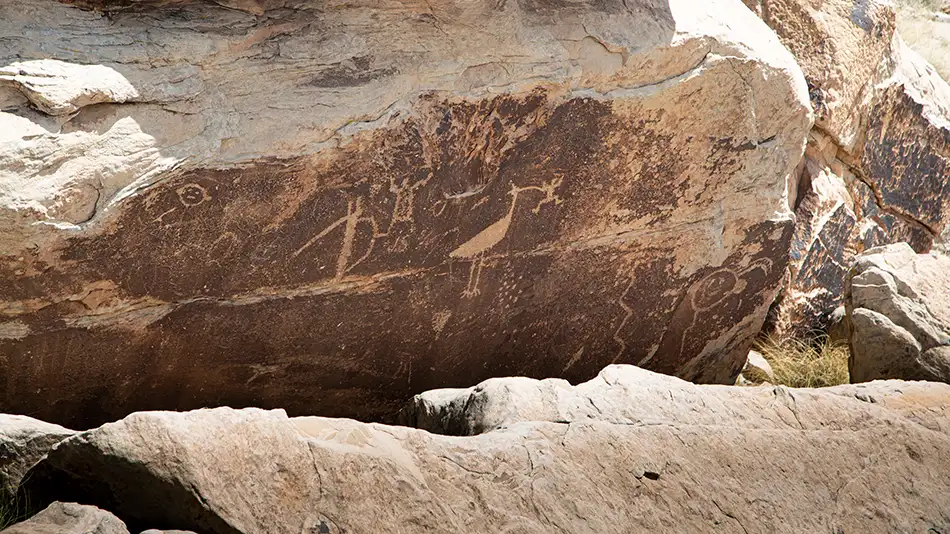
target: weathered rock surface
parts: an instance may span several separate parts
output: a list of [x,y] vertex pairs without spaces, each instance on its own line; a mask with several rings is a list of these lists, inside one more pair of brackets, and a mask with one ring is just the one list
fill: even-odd
[[697,386],[676,378],[654,373],[628,365],[608,366],[593,380],[574,386],[561,379],[495,378],[470,388],[434,390],[415,396],[401,414],[401,422],[436,433],[454,435],[475,435],[527,421],[570,423],[594,420],[624,425],[685,425],[769,429],[785,428],[791,423],[804,429],[814,429],[820,426],[843,429],[856,428],[866,419],[880,417],[879,409],[911,419],[916,423],[944,434],[950,434],[950,386],[941,384],[889,381],[815,389],[768,386],[745,388],[726,386]]
[[797,225],[791,248],[790,279],[771,320],[779,331],[803,333],[827,327],[830,314],[841,305],[845,279],[855,254],[872,247],[895,242],[909,242],[919,252],[929,251],[938,235],[950,231],[950,174],[945,155],[950,152],[950,88],[928,63],[906,46],[895,30],[894,4],[881,0],[854,1],[850,0],[745,0],[760,14],[797,58],[807,78],[817,122],[811,134],[802,171],[796,209]]
[[37,463],[57,443],[74,434],[74,431],[59,426],[23,416],[0,414],[0,498],[15,493],[25,473]]
[[[29,488],[52,499],[77,491],[98,505],[110,507],[131,526],[140,523],[215,533],[386,532],[683,532],[919,532],[950,529],[950,483],[944,473],[950,463],[949,386],[943,384],[887,382],[822,390],[702,386],[624,366],[607,368],[596,381],[573,388],[557,380],[506,379],[511,401],[506,416],[483,420],[478,431],[506,427],[469,438],[435,435],[420,430],[313,417],[288,419],[282,411],[214,409],[185,413],[140,413],[66,440],[33,472]],[[557,389],[558,408],[548,404]]]
[[775,378],[774,372],[769,361],[765,358],[763,354],[755,350],[751,350],[748,355],[747,360],[740,375],[740,379],[745,380],[750,379],[756,382],[761,382],[766,381],[773,382]]
[[378,418],[393,414],[414,392],[501,375],[544,375],[586,380],[610,362],[632,362],[699,382],[731,382],[736,377],[784,273],[792,224],[788,188],[812,122],[804,79],[786,48],[737,0],[608,0],[604,2],[353,2],[330,9],[302,0],[227,2],[90,2],[114,10],[108,15],[47,0],[0,3],[0,385],[0,410],[27,413],[81,428],[146,408],[189,408],[217,404],[285,407],[291,412]]
[[2,534],[130,534],[123,522],[110,513],[92,506],[73,503],[54,502],[45,509],[27,520],[16,524],[3,530]]
[[950,383],[950,257],[941,253],[917,254],[908,244],[897,244],[870,250],[856,260],[846,291],[847,319],[849,326],[851,354],[849,365],[852,382],[861,382],[883,378],[938,381]]

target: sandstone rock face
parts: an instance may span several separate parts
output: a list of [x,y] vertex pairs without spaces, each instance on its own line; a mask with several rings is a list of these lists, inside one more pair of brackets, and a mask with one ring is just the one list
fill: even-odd
[[950,142],[950,89],[929,64],[908,48],[896,32],[893,4],[880,0],[832,0],[821,2],[806,0],[747,0],[788,46],[804,70],[817,120],[809,139],[796,206],[797,226],[791,249],[790,277],[773,320],[779,331],[800,333],[827,327],[830,313],[841,304],[845,279],[854,256],[865,249],[889,243],[908,242],[919,252],[929,251],[938,235],[950,231],[950,173],[944,157]]
[[0,498],[15,493],[25,473],[37,463],[55,444],[72,435],[74,431],[59,426],[23,416],[0,414]]
[[950,256],[937,253],[917,255],[908,244],[896,244],[871,250],[857,259],[848,283],[846,298],[851,350],[849,365],[852,382],[861,382],[882,378],[893,378],[950,382]]
[[123,522],[110,513],[91,506],[72,503],[54,502],[44,510],[27,520],[3,530],[2,534],[130,534]]
[[[552,532],[603,533],[673,531],[704,532],[919,532],[950,527],[945,469],[950,461],[949,386],[943,384],[887,382],[822,390],[696,386],[677,379],[625,367],[611,367],[593,382],[573,388],[559,380],[503,379],[510,401],[481,403],[480,407],[508,407],[475,424],[479,431],[506,427],[471,437],[440,436],[420,430],[313,417],[288,419],[282,411],[215,409],[184,413],[141,413],[66,440],[32,473],[28,488],[49,499],[80,491],[91,502],[111,508],[131,526],[145,524],[215,533],[386,532]],[[474,403],[461,413],[478,411]]]
[[502,375],[521,374],[586,379],[610,362],[631,362],[696,381],[732,382],[780,284],[792,230],[789,189],[812,120],[804,80],[787,49],[738,1],[637,0],[570,3],[528,0],[503,5],[478,1],[352,2],[329,10],[301,0],[190,2],[85,2],[110,14],[44,0],[25,0],[0,4],[0,94],[0,369],[0,408],[85,428],[142,408],[194,408],[211,404],[281,406],[292,412],[384,418],[415,392]]

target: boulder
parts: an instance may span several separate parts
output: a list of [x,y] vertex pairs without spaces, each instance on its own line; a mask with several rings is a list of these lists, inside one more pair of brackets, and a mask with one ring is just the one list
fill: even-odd
[[752,349],[749,353],[740,377],[754,382],[775,381],[775,376],[771,365],[762,353]]
[[24,475],[59,442],[75,433],[74,431],[55,425],[24,416],[0,414],[0,500],[15,493]]
[[0,3],[0,366],[0,408],[84,429],[141,409],[185,409],[213,405],[280,407],[292,412],[386,420],[415,392],[513,374],[587,380],[612,361],[632,363],[699,382],[733,383],[780,285],[793,226],[789,190],[812,120],[802,71],[770,30],[737,0],[607,0],[603,2],[354,1],[326,9],[306,0],[136,2],[23,0]]
[[941,253],[917,254],[908,244],[896,244],[869,250],[857,258],[848,281],[846,298],[851,354],[849,365],[852,383],[879,379],[929,380],[950,383],[950,257]]
[[29,519],[2,530],[2,534],[130,534],[123,522],[110,513],[95,507],[73,503],[54,502],[45,509]]
[[491,379],[471,388],[434,390],[415,396],[400,413],[402,423],[439,434],[471,436],[529,421],[572,423],[595,420],[622,425],[685,425],[769,429],[784,428],[791,421],[800,428],[811,429],[821,426],[843,429],[859,428],[863,418],[874,418],[878,407],[943,434],[950,434],[950,385],[888,381],[814,389],[777,386],[742,388],[723,386],[701,386],[627,365],[614,365],[604,369],[595,379],[575,386],[561,379],[538,380],[520,377]]
[[456,406],[462,419],[432,418],[428,422],[459,428],[468,423],[465,437],[437,435],[422,430],[316,417],[288,418],[283,411],[212,409],[183,413],[141,412],[62,442],[34,471],[26,488],[39,501],[80,492],[90,502],[110,507],[131,526],[145,524],[211,533],[390,532],[556,532],[597,533],[667,531],[708,532],[842,532],[947,530],[950,526],[946,505],[950,485],[944,470],[950,463],[950,386],[944,384],[884,382],[822,390],[701,386],[624,365],[606,368],[595,381],[574,387],[561,380],[497,379],[481,386],[481,403],[469,389],[426,393]]
[[778,335],[809,335],[828,328],[831,313],[842,304],[845,279],[855,255],[871,247],[907,241],[919,252],[928,252],[940,234],[950,232],[950,170],[943,156],[950,147],[950,88],[929,64],[907,46],[897,32],[893,4],[884,0],[825,0],[745,0],[766,21],[795,56],[804,71],[816,117],[801,171],[795,209],[798,223],[792,240],[789,279],[769,320]]
[[828,342],[832,344],[844,344],[848,342],[849,338],[847,316],[846,308],[842,305],[833,310],[829,317],[827,325],[827,330]]

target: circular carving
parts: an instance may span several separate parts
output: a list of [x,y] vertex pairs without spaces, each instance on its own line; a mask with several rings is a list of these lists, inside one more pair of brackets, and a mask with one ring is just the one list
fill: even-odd
[[736,274],[727,269],[721,269],[710,274],[696,284],[696,289],[692,296],[691,300],[694,310],[699,311],[707,310],[716,305],[729,295],[736,286],[738,281]]
[[211,199],[211,198],[206,189],[197,183],[191,183],[178,188],[176,191],[182,204],[187,207],[197,206]]

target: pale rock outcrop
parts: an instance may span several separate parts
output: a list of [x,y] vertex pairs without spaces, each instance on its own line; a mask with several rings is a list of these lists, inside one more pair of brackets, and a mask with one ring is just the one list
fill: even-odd
[[48,423],[24,416],[0,414],[0,499],[15,493],[24,475],[57,443],[76,433],[58,425]]
[[2,534],[130,534],[123,522],[110,513],[92,506],[73,503],[55,502],[29,519],[2,530]]
[[608,366],[593,380],[574,386],[561,379],[536,380],[522,377],[490,379],[472,388],[434,390],[415,396],[401,413],[401,423],[436,433],[454,435],[476,435],[526,421],[573,423],[593,420],[625,425],[668,425],[731,426],[739,428],[778,429],[793,424],[803,429],[832,428],[847,429],[859,427],[862,420],[881,416],[877,411],[882,408],[897,418],[909,417],[919,424],[938,432],[950,435],[950,385],[924,383],[918,384],[893,381],[815,389],[768,386],[749,388],[694,384],[627,365]]
[[878,379],[930,380],[950,383],[950,257],[941,253],[917,254],[908,244],[896,244],[870,250],[858,257],[849,278],[846,293],[847,319],[849,326],[851,354],[849,365],[852,383]]
[[793,223],[790,190],[812,120],[805,81],[794,59],[767,27],[737,0],[620,0],[567,4],[545,0],[499,4],[481,0],[355,1],[329,9],[305,0],[190,2],[82,2],[87,9],[48,0],[0,3],[0,202],[0,409],[85,428],[143,408],[191,408],[213,404],[279,406],[293,412],[375,418],[391,417],[406,398],[427,389],[516,373],[586,380],[610,362],[632,362],[694,381],[733,382],[782,280]]
[[896,31],[894,4],[883,0],[831,0],[820,2],[805,0],[745,0],[767,22],[796,57],[805,74],[816,117],[803,164],[796,210],[797,225],[791,248],[790,276],[771,321],[780,333],[806,333],[828,326],[829,316],[842,302],[844,281],[855,254],[872,247],[895,242],[908,242],[919,252],[930,251],[936,237],[950,230],[950,170],[943,155],[950,149],[950,88],[928,63],[906,46]]
[[[439,436],[421,430],[314,417],[289,418],[281,411],[215,409],[184,413],[141,412],[63,442],[33,471],[28,487],[36,498],[64,498],[73,491],[112,510],[131,526],[141,523],[210,533],[391,532],[526,532],[619,533],[667,531],[686,532],[892,532],[950,528],[946,466],[950,461],[950,435],[946,432],[950,385],[885,382],[825,390],[701,386],[625,366],[607,368],[596,381],[573,388],[560,380],[501,379],[500,416],[481,421],[479,431],[505,427],[472,437]],[[493,402],[463,408],[469,414]]]
[[747,360],[739,377],[745,379],[753,378],[757,381],[763,380],[768,381],[774,381],[775,377],[774,372],[769,361],[765,358],[763,354],[755,350],[751,350],[748,355]]

